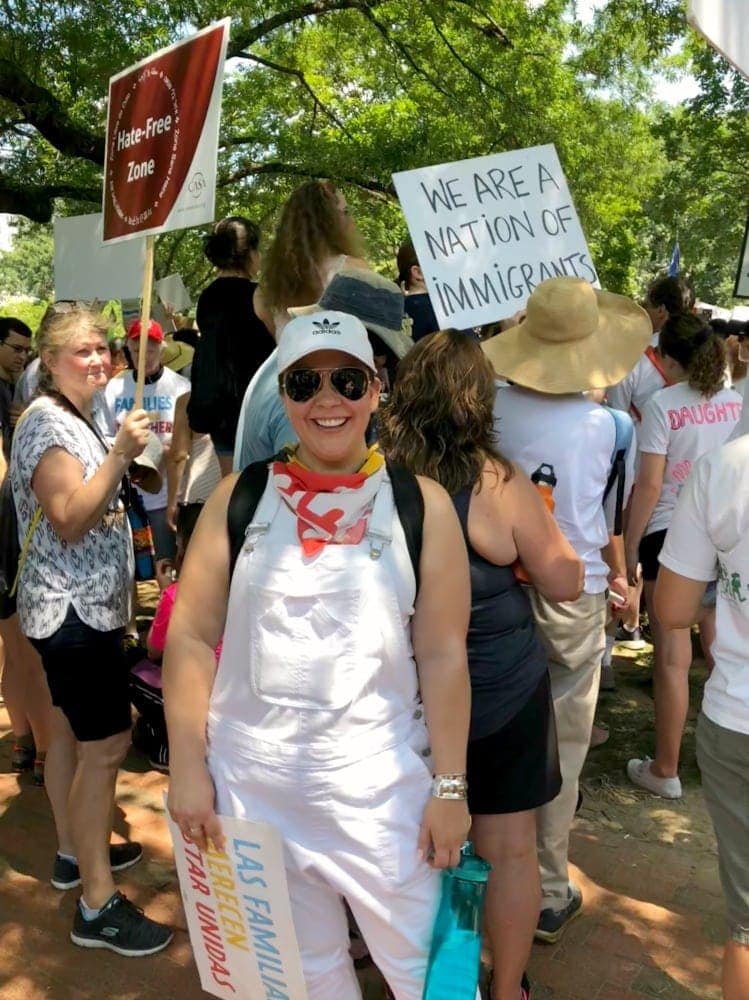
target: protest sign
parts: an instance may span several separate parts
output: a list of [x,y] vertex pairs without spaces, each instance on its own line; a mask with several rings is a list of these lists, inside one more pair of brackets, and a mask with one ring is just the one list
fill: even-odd
[[174,273],[154,282],[154,289],[164,307],[173,313],[189,309],[191,302],[190,296],[181,276]]
[[95,214],[54,219],[54,283],[56,300],[100,300],[128,298],[140,295],[144,263],[144,239],[137,239],[124,244],[102,245],[102,214]]
[[306,1000],[307,996],[291,913],[280,834],[267,824],[221,816],[220,821],[227,841],[224,853],[212,849],[204,852],[183,837],[179,828],[167,815],[190,938],[203,990],[222,1000]]
[[596,284],[598,279],[554,145],[545,145],[393,174],[393,178],[440,327],[468,328],[493,322],[511,315],[523,306],[535,286],[546,278],[574,274]]
[[103,197],[104,241],[127,240],[137,235],[154,234],[210,222],[214,218],[216,165],[223,71],[230,21],[226,18],[183,41],[163,49],[110,79]]
[[733,294],[736,298],[749,298],[749,216],[748,216],[743,239]]
[[743,75],[749,78],[749,23],[746,0],[689,0],[687,15],[689,23]]

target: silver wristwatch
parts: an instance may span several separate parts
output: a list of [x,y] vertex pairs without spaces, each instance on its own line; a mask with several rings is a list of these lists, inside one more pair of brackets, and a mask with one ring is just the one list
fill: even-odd
[[431,789],[431,793],[433,797],[441,799],[458,800],[466,800],[468,787],[465,774],[438,774],[433,777]]

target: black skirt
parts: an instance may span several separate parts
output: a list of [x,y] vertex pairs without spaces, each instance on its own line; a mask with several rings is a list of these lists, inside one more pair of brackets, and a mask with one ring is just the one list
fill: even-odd
[[555,719],[549,677],[547,671],[527,702],[505,725],[493,734],[469,742],[467,757],[468,803],[471,814],[478,815],[506,814],[534,809],[552,801],[559,793],[562,781],[559,764]]

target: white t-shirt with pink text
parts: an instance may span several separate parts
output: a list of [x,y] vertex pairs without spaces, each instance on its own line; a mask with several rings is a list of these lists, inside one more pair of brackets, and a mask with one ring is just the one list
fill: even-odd
[[722,446],[732,433],[741,415],[742,397],[731,389],[725,388],[709,399],[684,382],[658,390],[645,405],[638,437],[639,452],[644,453],[666,455],[666,462],[661,493],[647,526],[645,535],[668,528],[681,490],[689,475],[693,464],[704,454]]

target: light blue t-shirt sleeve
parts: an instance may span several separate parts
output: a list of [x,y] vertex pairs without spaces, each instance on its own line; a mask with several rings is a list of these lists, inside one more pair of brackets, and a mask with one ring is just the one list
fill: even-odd
[[269,454],[276,454],[285,444],[292,444],[297,442],[297,436],[289,420],[283,403],[279,394],[274,403],[269,424],[269,442],[271,449]]
[[284,444],[296,442],[296,436],[287,417],[277,386],[275,352],[261,367],[253,378],[245,395],[239,419],[235,446],[234,469],[239,472],[249,464],[267,459],[277,453]]

